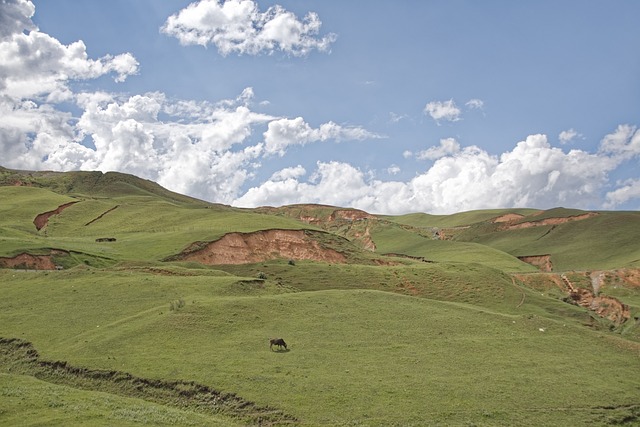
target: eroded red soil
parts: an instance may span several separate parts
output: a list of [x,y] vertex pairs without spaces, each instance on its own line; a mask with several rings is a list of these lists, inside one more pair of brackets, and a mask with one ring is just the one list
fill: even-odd
[[544,255],[522,256],[517,257],[522,261],[528,263],[538,268],[544,272],[549,272],[553,271],[553,266],[550,255],[546,254]]
[[38,231],[46,226],[50,217],[54,215],[60,214],[63,210],[79,201],[74,201],[59,206],[59,207],[54,210],[42,213],[36,216],[33,222],[36,227]]
[[494,221],[491,222],[498,223],[510,222],[515,221],[524,218],[524,215],[512,213],[502,215],[492,220]]
[[303,230],[266,230],[250,233],[228,233],[218,240],[204,245],[197,243],[188,248],[176,258],[183,260],[194,261],[207,265],[228,264],[240,264],[260,262],[279,258],[301,260],[311,260],[340,263],[346,262],[346,257],[338,251],[323,247],[310,233]]
[[508,230],[519,229],[543,226],[550,225],[556,225],[563,224],[569,222],[582,220],[590,218],[599,215],[595,212],[589,212],[584,214],[580,215],[566,217],[548,218],[536,221],[529,221],[520,223],[512,224],[506,221],[505,225],[501,226],[501,230]]
[[621,269],[619,270],[584,272],[573,272],[564,274],[544,273],[514,275],[514,277],[523,282],[532,289],[545,290],[556,287],[566,293],[568,302],[587,308],[602,318],[606,318],[618,325],[627,321],[631,316],[629,307],[617,298],[606,295],[602,291],[606,292],[606,287],[623,286],[635,287],[640,286],[640,269]]
[[0,257],[0,268],[13,268],[33,270],[54,270],[58,268],[53,260],[53,256],[60,255],[67,255],[67,251],[56,250],[52,250],[50,254],[46,255],[34,255],[26,253],[22,253],[13,257]]

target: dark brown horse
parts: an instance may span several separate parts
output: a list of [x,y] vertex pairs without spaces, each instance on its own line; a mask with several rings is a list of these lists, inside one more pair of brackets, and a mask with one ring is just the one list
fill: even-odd
[[285,350],[286,348],[287,350],[287,345],[283,339],[281,338],[273,338],[271,339],[270,340],[270,349],[273,350],[273,346],[275,345],[279,347],[280,347],[281,350],[283,346]]

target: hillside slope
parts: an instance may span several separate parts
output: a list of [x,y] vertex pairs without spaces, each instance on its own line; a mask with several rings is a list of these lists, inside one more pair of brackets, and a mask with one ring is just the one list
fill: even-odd
[[[239,209],[179,196],[152,183],[124,174],[0,171],[0,283],[0,424],[161,425],[517,425],[530,426],[630,424],[640,421],[637,380],[640,366],[640,271],[637,267],[637,213],[518,209],[479,211],[438,218],[424,214],[394,217],[373,215],[356,209],[311,205]],[[545,255],[551,271],[540,272],[542,266],[523,255]],[[269,338],[284,338],[289,347],[269,349]]]

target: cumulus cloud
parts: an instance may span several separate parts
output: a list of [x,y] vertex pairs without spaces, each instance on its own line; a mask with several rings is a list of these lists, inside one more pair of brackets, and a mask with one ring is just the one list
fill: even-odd
[[362,140],[382,137],[359,127],[344,127],[332,122],[323,123],[319,128],[313,128],[300,117],[293,119],[285,118],[269,122],[267,131],[264,133],[265,151],[269,154],[274,154],[283,155],[288,147],[292,145],[304,145],[311,142],[324,141],[331,139],[336,141],[345,140]]
[[452,99],[447,101],[442,102],[438,101],[432,101],[426,104],[424,109],[424,113],[432,117],[438,124],[440,120],[443,120],[453,122],[460,120],[461,111],[456,105]]
[[2,0],[2,10],[0,14],[0,38],[4,38],[14,34],[23,32],[25,30],[31,31],[36,29],[36,26],[32,23],[31,18],[34,14],[35,10],[35,6],[31,1],[23,0]]
[[[597,154],[575,149],[567,152],[551,145],[545,135],[531,135],[516,144],[514,148],[497,157],[476,146],[461,147],[454,139],[443,140],[439,147],[433,147],[422,154],[425,158],[436,160],[432,166],[407,182],[377,180],[367,173],[347,163],[332,162],[318,163],[317,170],[305,181],[302,175],[284,180],[270,180],[249,190],[234,202],[239,206],[252,206],[273,204],[272,194],[286,194],[286,203],[326,203],[359,208],[371,212],[393,214],[421,211],[443,214],[476,209],[507,207],[531,207],[548,208],[560,205],[587,208],[598,206],[602,199],[602,193],[607,185],[608,174],[620,164],[622,158],[603,152],[614,147],[616,152],[626,152],[634,146],[634,134],[625,128],[605,137]],[[630,180],[618,189],[607,194],[607,200],[613,206],[637,197],[640,186],[638,180]],[[620,142],[620,133],[624,134],[626,143]]]
[[47,34],[38,31],[31,21],[35,9],[30,2],[12,1],[2,5],[0,12],[0,23],[8,25],[0,31],[0,94],[16,99],[23,99],[46,95],[48,102],[58,102],[70,99],[72,94],[67,85],[70,80],[93,79],[103,75],[113,73],[116,81],[120,82],[138,71],[138,62],[129,52],[115,56],[107,55],[96,60],[88,58],[85,44],[80,40],[66,46]]
[[[246,181],[251,178],[265,156],[276,154],[282,156],[290,146],[330,140],[360,140],[377,136],[360,127],[345,127],[329,121],[314,129],[301,118],[291,119],[258,113],[251,109],[254,93],[252,88],[245,88],[237,98],[210,102],[169,99],[161,92],[127,95],[99,92],[73,93],[70,82],[91,79],[111,73],[118,83],[137,71],[138,63],[131,54],[107,55],[97,59],[90,59],[82,40],[66,45],[47,34],[38,31],[32,23],[33,3],[15,0],[2,2],[0,20],[4,25],[0,34],[0,155],[4,166],[20,169],[83,170],[122,171],[156,181],[172,190],[208,200],[229,204],[239,196]],[[303,21],[291,22],[293,15],[278,7],[250,18],[261,20],[258,40],[277,41],[279,49],[303,54],[311,45],[308,36],[320,26],[317,17],[311,14]],[[208,7],[236,16],[240,20],[246,19],[243,10],[258,7],[252,2],[227,1],[223,6],[213,1],[190,5],[190,13],[198,12],[197,8]],[[307,172],[299,167],[285,170],[271,177],[276,180],[296,179]],[[252,141],[256,127],[265,127],[264,141]],[[61,101],[74,106],[80,115],[59,110]],[[295,30],[298,40],[291,43]],[[233,14],[224,8],[235,8]]]
[[276,51],[280,51],[297,56],[305,56],[313,50],[327,52],[337,36],[332,33],[319,37],[321,22],[317,13],[309,12],[302,20],[279,5],[271,6],[264,12],[260,12],[257,3],[251,0],[229,0],[222,2],[218,0],[201,0],[191,4],[168,18],[161,30],[165,34],[176,37],[184,45],[214,45],[223,56],[233,53],[254,55],[262,53],[271,54]]
[[[440,144],[415,153],[404,150],[403,157],[434,161],[408,181],[380,181],[373,170],[363,170],[352,164],[334,161],[320,162],[310,172],[301,166],[283,167],[264,182],[246,190],[247,185],[264,162],[285,154],[290,148],[323,141],[363,140],[382,137],[361,127],[339,125],[331,121],[313,127],[301,117],[291,118],[266,115],[252,110],[253,90],[247,87],[237,98],[210,102],[170,99],[162,92],[123,95],[101,92],[73,93],[70,82],[112,74],[118,82],[137,71],[137,61],[129,54],[90,59],[82,41],[64,45],[32,25],[33,5],[28,1],[4,0],[0,13],[0,158],[4,166],[18,169],[87,170],[118,170],[154,180],[175,191],[212,201],[243,206],[274,205],[307,202],[351,206],[377,213],[403,213],[417,211],[444,213],[475,209],[505,207],[551,207],[561,205],[581,208],[614,207],[640,199],[640,180],[634,178],[611,185],[608,175],[625,162],[634,161],[640,154],[640,131],[633,125],[621,125],[604,137],[595,153],[576,149],[568,151],[552,146],[545,135],[530,135],[499,156],[473,145],[463,146],[453,138],[441,139]],[[451,101],[428,103],[424,111],[436,120],[460,120],[460,109]],[[74,114],[61,110],[61,100],[73,105]],[[256,6],[253,2],[230,1],[238,6]],[[399,173],[399,168],[393,165],[385,171],[390,175]]]

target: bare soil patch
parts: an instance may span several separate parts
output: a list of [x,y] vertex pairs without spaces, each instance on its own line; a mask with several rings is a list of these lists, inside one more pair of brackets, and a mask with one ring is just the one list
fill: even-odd
[[528,263],[538,268],[544,272],[549,272],[553,271],[553,265],[551,260],[551,256],[548,254],[541,255],[521,256],[517,257],[522,261]]
[[347,261],[345,255],[333,249],[325,247],[315,238],[317,233],[306,230],[291,230],[274,229],[248,233],[228,233],[218,240],[211,242],[197,242],[191,245],[173,259],[189,261],[195,261],[207,265],[255,263],[273,259],[280,259],[311,260],[338,263],[343,263]]
[[42,213],[36,216],[33,222],[37,230],[39,231],[47,225],[48,221],[51,216],[60,214],[63,210],[72,205],[79,202],[78,201],[74,201],[59,206],[54,210]]
[[508,222],[501,226],[501,230],[508,230],[519,229],[543,226],[550,225],[556,225],[563,224],[569,222],[583,220],[599,215],[598,213],[594,212],[589,212],[584,214],[580,215],[565,217],[548,218],[540,220],[534,221],[530,221],[512,224],[514,223],[508,223]]
[[53,259],[54,256],[60,256],[69,255],[67,251],[53,249],[48,255],[34,255],[27,253],[22,253],[12,257],[0,257],[0,268],[7,268],[22,269],[33,270],[56,270],[57,266]]
[[510,222],[518,220],[524,218],[524,215],[514,213],[510,213],[508,214],[502,215],[493,219],[492,223],[499,223]]
[[[591,272],[549,273],[517,274],[513,276],[533,289],[544,291],[556,287],[567,294],[563,301],[586,308],[601,317],[609,320],[617,326],[621,325],[631,318],[630,308],[620,300],[600,292],[601,289],[618,284],[632,287],[637,286],[632,282],[628,282],[623,279],[629,275],[629,269],[600,272],[602,271]],[[640,276],[640,271],[636,271],[637,275]]]

